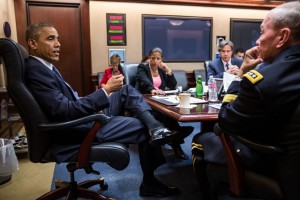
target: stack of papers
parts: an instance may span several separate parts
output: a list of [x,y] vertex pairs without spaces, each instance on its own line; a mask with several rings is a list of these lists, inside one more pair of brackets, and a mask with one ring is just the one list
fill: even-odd
[[[179,104],[179,99],[177,95],[173,95],[163,96],[158,95],[156,96],[152,96],[152,99],[155,99],[153,100],[158,99],[156,100],[160,99],[164,99],[162,100],[175,104]],[[192,104],[207,103],[207,101],[205,101],[205,100],[192,97],[190,97],[190,103]]]
[[222,104],[220,103],[218,104],[209,104],[209,106],[217,109],[220,109]]
[[171,94],[178,93],[178,92],[177,88],[176,90],[166,90],[165,89],[164,94]]

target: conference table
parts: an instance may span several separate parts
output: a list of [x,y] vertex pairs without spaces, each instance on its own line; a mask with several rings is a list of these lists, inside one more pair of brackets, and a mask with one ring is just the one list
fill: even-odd
[[201,131],[204,132],[208,131],[212,131],[214,125],[217,121],[218,117],[219,109],[215,108],[210,105],[216,104],[220,104],[220,102],[213,103],[209,102],[196,104],[196,106],[192,108],[181,108],[177,106],[171,105],[166,105],[157,101],[153,100],[152,96],[147,94],[144,96],[149,105],[154,109],[159,111],[163,114],[168,116],[178,121],[179,122],[201,122]]

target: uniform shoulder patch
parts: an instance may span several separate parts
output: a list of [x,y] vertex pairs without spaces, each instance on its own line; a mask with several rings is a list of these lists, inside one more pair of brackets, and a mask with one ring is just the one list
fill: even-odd
[[263,79],[263,75],[258,72],[259,71],[254,70],[250,70],[250,71],[243,75],[243,77],[247,78],[252,84],[256,84],[258,82]]

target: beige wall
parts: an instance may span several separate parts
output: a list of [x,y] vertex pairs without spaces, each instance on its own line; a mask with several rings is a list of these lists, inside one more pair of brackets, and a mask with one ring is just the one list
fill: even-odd
[[[135,3],[107,2],[103,1],[96,1],[90,0],[91,43],[92,59],[92,73],[104,70],[108,65],[108,48],[122,48],[126,49],[126,62],[140,62],[142,55],[142,37],[141,18],[142,14],[170,15],[179,16],[213,17],[213,34],[212,55],[214,56],[216,52],[216,36],[225,36],[229,39],[229,34],[230,18],[259,19],[263,19],[268,10],[243,9],[235,8],[206,7],[196,6],[164,5],[155,4]],[[127,46],[107,46],[106,37],[106,13],[122,13],[126,14],[127,28]],[[5,37],[2,27],[4,22],[7,21],[10,23],[12,32],[11,39],[17,41],[15,14],[13,0],[0,0],[0,37]],[[203,63],[169,63],[169,66],[174,69],[184,69],[188,71],[203,67]],[[0,88],[3,84],[3,80],[1,77],[1,69],[0,71]]]
[[[225,36],[229,40],[230,26],[230,18],[260,19],[264,18],[268,10],[241,9],[235,8],[206,7],[196,6],[167,5],[136,3],[107,2],[100,1],[96,1],[90,0],[91,43],[92,57],[92,72],[95,73],[99,71],[103,71],[108,65],[108,48],[122,48],[126,49],[126,62],[140,62],[142,55],[142,31],[141,24],[142,14],[171,15],[180,16],[213,17],[213,38],[212,43],[213,50],[212,55],[214,56],[216,52],[216,36]],[[127,46],[107,46],[106,37],[106,13],[122,13],[126,14],[127,38]],[[169,63],[169,66],[174,69],[184,69],[188,71],[203,67],[203,63]]]
[[[0,0],[0,38],[5,38],[5,35],[3,30],[3,26],[4,22],[9,22],[11,30],[11,36],[10,38],[16,41],[17,41],[16,24],[14,7],[14,3],[13,0]],[[0,66],[0,87],[5,87],[4,78],[3,66],[1,64]]]

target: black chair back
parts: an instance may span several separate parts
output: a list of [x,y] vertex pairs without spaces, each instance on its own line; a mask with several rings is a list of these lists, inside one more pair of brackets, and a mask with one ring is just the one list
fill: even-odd
[[188,80],[187,75],[185,70],[172,70],[173,73],[175,77],[177,82],[177,86],[182,86],[182,90],[185,91],[189,89]]
[[199,70],[195,70],[193,71],[195,79],[195,82],[197,82],[197,79],[199,75],[201,75],[203,83],[204,81],[207,86],[207,75],[206,71],[202,69],[197,69]]
[[100,87],[100,82],[102,79],[104,75],[104,72],[98,72],[97,75],[97,86]]
[[133,85],[131,86],[135,87],[136,81],[137,68],[139,64],[140,63],[125,63],[121,64],[123,70],[124,80],[124,84]]
[[28,145],[29,157],[32,162],[42,162],[44,153],[51,144],[51,137],[41,134],[37,125],[43,123],[45,123],[49,121],[34,98],[29,90],[26,86],[24,76],[25,69],[24,56],[29,56],[25,48],[20,46],[15,42],[9,39],[4,38],[0,38],[0,56],[2,59],[6,76],[6,85],[7,91],[9,95],[17,109],[21,117],[25,127],[28,141]]
[[208,74],[208,68],[210,61],[211,60],[208,60],[204,62],[204,68],[206,75],[206,84],[207,86],[207,82],[209,78],[207,74]]

